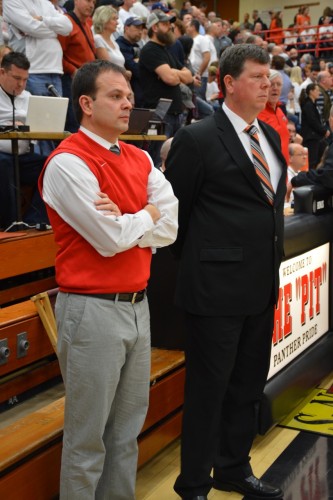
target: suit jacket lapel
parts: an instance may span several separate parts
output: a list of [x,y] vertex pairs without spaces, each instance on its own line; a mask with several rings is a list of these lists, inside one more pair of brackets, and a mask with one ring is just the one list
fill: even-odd
[[[269,203],[260,183],[259,179],[255,171],[254,166],[236,132],[230,121],[222,109],[216,112],[214,116],[219,133],[219,137],[227,151],[239,167],[248,181],[260,196],[264,200]],[[285,195],[285,175],[287,166],[284,158],[273,135],[265,123],[259,121],[260,124],[269,142],[277,156],[281,161],[283,167],[283,171],[279,182],[274,204],[280,200],[280,197]]]
[[219,137],[227,151],[241,170],[243,174],[251,185],[256,191],[260,197],[269,203],[261,185],[258,177],[255,171],[253,164],[245,150],[245,149],[230,121],[222,109],[217,111],[214,115],[219,133]]

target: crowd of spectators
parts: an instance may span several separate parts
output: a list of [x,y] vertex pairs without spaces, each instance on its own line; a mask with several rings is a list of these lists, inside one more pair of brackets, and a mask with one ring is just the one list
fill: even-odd
[[[197,6],[185,1],[181,9],[177,9],[175,1],[107,0],[40,0],[38,9],[32,0],[3,0],[3,12],[0,53],[9,49],[25,53],[31,63],[26,90],[33,94],[44,95],[48,92],[45,83],[52,83],[61,95],[71,98],[71,81],[77,70],[83,63],[97,59],[107,59],[125,68],[129,84],[133,91],[133,106],[154,108],[160,98],[172,98],[172,104],[165,118],[165,134],[171,138],[179,127],[212,114],[223,100],[217,68],[220,55],[230,45],[243,43],[260,45],[268,51],[274,72],[273,87],[281,80],[273,104],[269,101],[261,119],[278,122],[285,156],[289,162],[289,150],[286,141],[288,120],[294,122],[298,135],[307,130],[303,145],[309,148],[310,167],[314,168],[329,136],[328,116],[333,100],[333,10],[327,6],[314,29],[308,7],[301,7],[295,15],[294,23],[284,28],[282,11],[269,11],[271,22],[264,22],[258,9],[245,14],[242,22],[224,19],[218,12],[209,12],[204,2]],[[310,108],[312,103],[323,132],[314,132],[308,139],[309,131],[302,117],[303,112]],[[69,104],[66,129],[73,132],[79,128]],[[155,144],[151,153],[156,164],[160,166],[159,147]],[[0,124],[5,122],[0,112]]]

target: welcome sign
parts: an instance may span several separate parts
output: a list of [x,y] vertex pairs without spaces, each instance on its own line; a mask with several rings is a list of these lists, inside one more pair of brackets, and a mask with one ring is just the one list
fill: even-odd
[[268,379],[272,377],[299,355],[328,331],[329,305],[329,242],[310,251],[283,262],[280,267],[280,289],[278,302],[275,312],[273,338],[270,368]]

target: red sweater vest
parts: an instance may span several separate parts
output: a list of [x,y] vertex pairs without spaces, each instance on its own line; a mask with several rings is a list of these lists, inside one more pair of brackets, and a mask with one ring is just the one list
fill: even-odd
[[[150,274],[151,249],[135,247],[110,257],[103,257],[76,231],[59,216],[54,210],[47,206],[48,214],[55,236],[55,240],[59,247],[56,258],[56,279],[61,291],[75,293],[102,293],[135,292],[145,288]],[[39,188],[42,193],[43,178],[46,167],[51,158],[58,154],[66,152],[80,157],[88,166],[97,178],[101,191],[107,194],[118,206],[122,213],[133,214],[144,208],[147,204],[147,186],[151,165],[146,155],[139,149],[134,146],[121,142],[121,154],[118,156],[99,145],[80,131],[65,140],[59,146],[49,157],[45,165],[39,180]]]

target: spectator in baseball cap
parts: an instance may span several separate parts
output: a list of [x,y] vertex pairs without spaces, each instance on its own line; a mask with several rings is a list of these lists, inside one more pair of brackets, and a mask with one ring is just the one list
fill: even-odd
[[160,22],[168,22],[172,23],[176,20],[176,16],[170,16],[159,10],[156,10],[149,15],[147,19],[146,24],[147,29],[151,28],[154,25]]
[[124,26],[141,26],[145,25],[145,22],[139,18],[137,17],[132,16],[125,20]]
[[152,11],[157,10],[159,10],[165,13],[168,13],[169,11],[169,9],[166,4],[165,4],[161,2],[157,2],[153,4],[151,8]]

